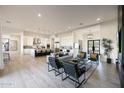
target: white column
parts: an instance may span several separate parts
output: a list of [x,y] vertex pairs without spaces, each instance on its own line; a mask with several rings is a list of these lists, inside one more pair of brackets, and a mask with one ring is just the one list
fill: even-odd
[[24,35],[22,31],[21,36],[21,43],[20,41],[21,45],[21,55],[23,55],[23,51],[24,51],[23,47],[24,43],[23,45],[24,41]]
[[0,22],[0,69],[4,69],[4,67],[3,56],[2,47],[2,24]]
[[75,32],[72,32],[73,38],[73,56],[74,58],[77,57],[78,51],[76,47],[75,49],[75,43],[78,43],[76,41],[76,37]]

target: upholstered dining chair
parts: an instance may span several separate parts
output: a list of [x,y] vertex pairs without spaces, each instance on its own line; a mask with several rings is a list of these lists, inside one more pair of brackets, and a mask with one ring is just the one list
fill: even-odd
[[81,60],[87,59],[86,58],[86,52],[83,52],[81,51],[78,56],[80,59]]
[[99,64],[99,54],[95,53],[91,53],[90,56],[89,60],[90,60],[95,63]]

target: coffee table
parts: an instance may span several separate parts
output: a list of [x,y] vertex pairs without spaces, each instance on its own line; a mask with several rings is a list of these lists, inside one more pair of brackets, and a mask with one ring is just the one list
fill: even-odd
[[81,60],[78,58],[73,58],[68,61],[71,61],[77,63],[79,67],[85,66],[86,67],[86,71],[88,71],[92,66],[92,61],[88,59]]

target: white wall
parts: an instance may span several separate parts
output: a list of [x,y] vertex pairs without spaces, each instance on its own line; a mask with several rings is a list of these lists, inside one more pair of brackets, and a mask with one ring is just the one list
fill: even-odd
[[91,39],[93,40],[100,39],[100,25],[94,25],[96,26],[92,26],[85,28],[84,28],[74,31],[74,36],[75,34],[74,38],[75,36],[75,41],[77,44],[79,40],[82,40],[82,47],[83,49],[82,50],[86,52],[87,52],[87,41],[90,40],[87,36],[87,34],[92,33],[93,35],[93,37]]
[[26,32],[20,29],[12,28],[4,26],[2,32],[2,38],[9,38],[11,40],[17,40],[18,44],[18,50],[16,51],[10,51],[11,54],[23,54],[23,46],[26,45],[32,46],[33,44],[33,38],[40,38],[42,40],[42,44],[46,46],[48,42],[49,43],[50,43],[49,36],[48,35],[44,35],[32,32]]
[[20,54],[21,50],[20,52],[20,36],[16,35],[4,35],[6,34],[2,35],[2,38],[6,38],[10,40],[16,40],[17,42],[17,50],[15,51],[10,51],[11,54]]
[[3,26],[2,34],[2,38],[9,38],[11,40],[12,39],[13,40],[17,40],[18,44],[18,50],[16,51],[11,51],[11,54],[22,54],[20,53],[24,54],[22,53],[23,51],[22,50],[23,46],[21,40],[22,42],[23,35],[22,37],[23,33],[23,30],[22,29],[18,29],[5,26]]
[[73,35],[70,31],[70,33],[64,33],[60,35],[57,36],[60,38],[60,46],[69,46],[73,47]]
[[29,46],[33,46],[33,37],[31,36],[24,36],[24,42],[23,43],[25,47],[26,45]]
[[[24,33],[24,37],[25,36],[29,37],[29,41],[27,41],[28,43],[27,44],[32,45],[32,43],[29,43],[31,42],[33,37],[40,37],[45,45],[48,43],[52,43],[50,44],[53,45],[51,44],[55,42],[50,40],[50,39],[54,38],[55,40],[55,41],[59,41],[60,43],[60,45],[68,45],[66,46],[72,45],[72,47],[74,43],[78,43],[78,40],[82,40],[82,45],[83,49],[82,50],[87,52],[87,39],[88,41],[87,34],[89,33],[93,33],[93,38],[91,39],[98,39],[102,40],[104,38],[112,39],[113,40],[113,44],[114,50],[112,52],[112,58],[114,61],[115,62],[116,57],[117,59],[117,50],[118,52],[117,43],[116,35],[117,31],[117,19],[113,20],[101,23],[97,25],[86,27],[73,31],[74,32],[65,33],[57,35],[57,37],[55,36],[51,37],[53,36],[50,37],[46,35],[43,35],[31,33]],[[3,33],[10,34],[11,32],[15,32],[14,33],[16,32],[19,33],[23,32],[21,30],[9,28],[4,28],[2,33]],[[101,54],[103,54],[103,49],[101,45]],[[19,37],[18,40],[20,41]],[[26,44],[26,43],[25,41],[24,44]],[[7,33],[9,32],[10,32],[10,33]],[[76,51],[78,51],[77,49]]]
[[[74,31],[73,32],[74,41],[73,39],[74,43],[78,43],[79,45],[79,40],[83,41],[82,42],[82,51],[87,52],[87,41],[90,40],[87,36],[87,34],[92,33],[93,35],[93,37],[91,39],[93,40],[100,39],[100,25],[94,25],[96,26],[91,26],[78,29]],[[79,49],[74,49],[74,57],[76,57],[79,52]]]
[[47,37],[40,35],[36,35],[38,34],[33,35],[27,34],[29,35],[25,34],[24,35],[24,42],[23,40],[24,45],[33,46],[33,39],[36,38],[40,38],[41,42],[41,46],[42,45],[46,47],[48,43],[49,44],[50,44],[50,40],[49,37]]
[[[116,20],[112,20],[104,23],[102,23],[100,28],[101,30],[100,35],[101,39],[105,38],[110,39],[113,41],[113,45],[112,43],[114,49],[113,50],[111,54],[111,56],[113,60],[114,63],[117,57],[118,53],[117,41],[118,43],[117,38],[118,24],[117,18]],[[101,51],[103,55],[103,47],[101,47]]]
[[[117,19],[113,20],[112,20],[102,23],[92,26],[86,27],[79,29],[78,29],[74,31],[69,33],[65,33],[57,36],[61,37],[60,38],[61,43],[65,43],[66,44],[65,42],[67,42],[67,39],[61,39],[64,38],[68,37],[68,38],[72,36],[72,40],[70,40],[70,42],[77,43],[78,43],[79,40],[82,40],[82,45],[83,49],[82,50],[86,52],[87,52],[87,41],[91,39],[88,39],[87,34],[92,33],[93,35],[92,40],[96,40],[97,39],[101,40],[101,42],[102,44],[102,39],[105,38],[111,39],[113,42],[113,48],[114,48],[111,54],[111,59],[112,57],[114,64],[115,62],[115,58],[116,60],[118,52],[117,43],[117,36],[116,38],[118,26]],[[100,51],[103,56],[104,51],[102,45],[101,43],[100,45],[101,50]],[[78,53],[78,49],[74,49],[74,54],[77,55]]]
[[[59,42],[61,43],[57,44],[58,47],[62,46],[73,47],[73,36],[72,32],[68,32],[70,33],[63,33],[56,35],[50,36],[49,38],[51,42],[51,45],[54,47],[53,50],[56,46],[55,42]],[[52,41],[53,38],[54,41]]]

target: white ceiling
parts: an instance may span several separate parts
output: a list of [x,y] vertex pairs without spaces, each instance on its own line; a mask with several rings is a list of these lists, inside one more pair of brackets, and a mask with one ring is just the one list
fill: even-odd
[[[27,6],[21,5],[22,6],[17,5],[19,6],[0,6],[0,17],[3,23],[3,25],[14,28],[16,28],[28,31],[38,32],[46,34],[50,34],[59,33],[64,31],[68,31],[72,29],[74,29],[78,27],[90,25],[95,24],[97,23],[96,19],[99,18],[101,18],[102,22],[109,20],[111,20],[117,18],[117,6],[91,6],[81,5],[83,6],[77,5],[66,5],[68,6],[63,5],[59,6],[61,5],[56,6],[56,5],[35,5],[25,5]],[[43,16],[42,17],[38,17],[38,13],[39,13]],[[11,21],[11,23],[6,23],[6,21]],[[83,23],[83,25],[80,25],[80,23]]]

